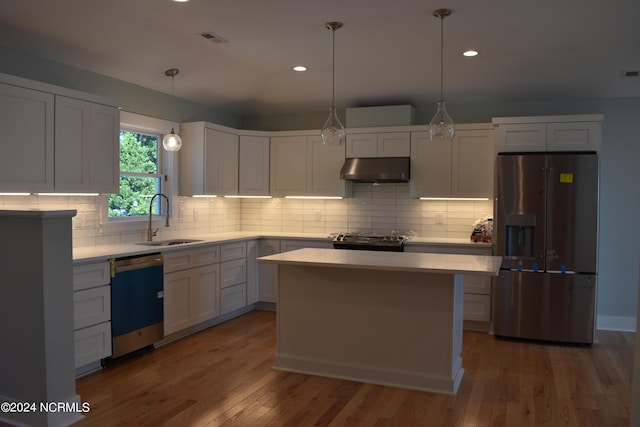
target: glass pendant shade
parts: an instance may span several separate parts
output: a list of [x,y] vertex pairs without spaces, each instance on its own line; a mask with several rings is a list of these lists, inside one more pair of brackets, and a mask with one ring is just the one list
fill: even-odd
[[176,134],[173,128],[172,128],[170,133],[164,136],[162,143],[165,150],[168,151],[179,151],[182,145],[182,140],[180,136]]
[[428,129],[430,140],[433,142],[446,142],[454,139],[455,132],[455,124],[447,112],[446,108],[445,101],[441,100],[437,104],[437,110],[430,122]]
[[323,126],[321,133],[322,139],[324,145],[344,145],[346,137],[346,132],[344,127],[340,121],[337,115],[336,109],[332,106],[330,109],[329,115]]

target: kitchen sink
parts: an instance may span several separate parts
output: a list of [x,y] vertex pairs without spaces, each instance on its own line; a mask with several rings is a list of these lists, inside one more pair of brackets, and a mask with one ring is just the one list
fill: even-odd
[[135,243],[139,245],[152,246],[169,246],[180,245],[190,243],[201,242],[204,240],[192,239],[170,239],[168,240],[152,241]]

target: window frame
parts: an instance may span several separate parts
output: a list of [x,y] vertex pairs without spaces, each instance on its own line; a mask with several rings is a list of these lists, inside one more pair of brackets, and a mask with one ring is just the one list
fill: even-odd
[[[160,179],[160,192],[164,194],[171,201],[174,194],[178,194],[171,178],[172,172],[177,170],[177,156],[171,156],[162,148],[162,138],[171,131],[170,130],[173,123],[165,120],[122,111],[119,130],[129,132],[157,136],[158,138],[158,174],[127,173],[126,176],[134,176],[138,175],[147,177],[156,176]],[[114,224],[137,223],[148,222],[148,215],[113,217],[109,217],[108,196],[106,196],[101,211],[102,216],[107,219],[107,224]],[[157,197],[156,201],[161,200],[158,204],[160,214],[152,213],[152,221],[164,217],[164,204],[167,202],[161,197]],[[170,217],[172,217],[173,208],[173,203],[169,203],[170,211]],[[118,172],[118,181],[122,175],[122,171]]]

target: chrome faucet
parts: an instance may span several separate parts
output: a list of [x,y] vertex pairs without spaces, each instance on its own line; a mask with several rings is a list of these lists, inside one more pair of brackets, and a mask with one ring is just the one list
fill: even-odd
[[158,228],[154,232],[152,229],[152,215],[153,203],[156,197],[161,196],[165,198],[166,202],[166,214],[165,227],[169,227],[169,200],[166,195],[160,193],[156,193],[151,199],[149,207],[149,218],[147,236],[147,241],[152,241],[153,237],[157,234]]

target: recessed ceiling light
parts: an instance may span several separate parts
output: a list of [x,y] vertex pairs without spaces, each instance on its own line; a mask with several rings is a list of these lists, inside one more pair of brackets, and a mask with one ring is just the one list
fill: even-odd
[[190,0],[172,0],[175,2],[187,2]]
[[300,65],[293,67],[293,70],[298,72],[302,72],[307,70],[307,67]]
[[478,51],[472,50],[468,50],[464,52],[463,51],[463,55],[467,57],[473,57],[478,55],[479,53]]

